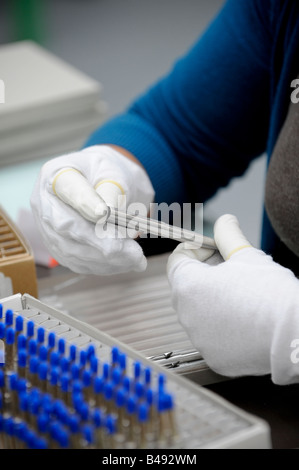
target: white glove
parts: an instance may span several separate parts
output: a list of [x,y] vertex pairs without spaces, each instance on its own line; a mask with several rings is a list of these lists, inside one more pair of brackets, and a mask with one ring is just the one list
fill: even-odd
[[75,272],[86,274],[111,274],[133,271],[142,271],[146,269],[147,262],[141,248],[135,240],[131,238],[126,238],[112,225],[108,224],[104,226],[96,221],[105,219],[107,215],[107,205],[124,209],[118,204],[122,197],[126,202],[126,206],[135,203],[140,203],[149,208],[154,196],[154,191],[151,183],[144,169],[109,146],[99,145],[53,159],[48,162],[42,167],[31,197],[31,206],[36,222],[45,244],[52,256],[62,265],[66,266]]
[[170,256],[167,268],[168,276],[172,291],[173,304],[181,323],[188,334],[194,346],[199,350],[209,366],[221,375],[233,377],[248,375],[257,375],[272,374],[272,381],[280,385],[299,382],[299,282],[292,272],[276,263],[265,253],[252,247],[241,232],[237,219],[229,214],[217,219],[214,230],[216,244],[222,256],[205,249],[194,250],[186,249],[181,243]]

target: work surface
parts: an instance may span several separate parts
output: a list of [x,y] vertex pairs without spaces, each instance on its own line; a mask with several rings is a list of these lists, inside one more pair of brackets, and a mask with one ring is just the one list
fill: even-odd
[[[232,380],[227,380],[215,375],[206,373],[201,376],[205,387],[219,394],[233,404],[267,421],[271,428],[273,449],[290,449],[299,448],[299,409],[298,405],[299,385],[294,385],[282,387],[273,384],[270,377],[249,377]],[[78,296],[78,285],[85,290],[87,285],[94,287],[95,279],[78,276],[61,267],[50,270],[38,267],[37,271],[40,297],[46,299],[57,308],[66,309],[70,306],[75,307],[73,294]],[[172,322],[175,333],[184,339],[186,348],[188,345],[188,339],[184,338],[184,334],[179,328],[174,317]],[[149,264],[149,272],[154,273],[157,266],[153,257]],[[167,315],[171,315],[171,311],[165,299],[164,308]],[[109,284],[113,282],[113,277],[104,279],[109,293]],[[157,258],[159,267],[165,262],[165,257]],[[135,324],[135,332],[138,337],[138,324]],[[115,298],[111,297],[111,304],[115,306]],[[187,378],[193,381],[195,376],[191,374]],[[116,331],[117,336],[123,333],[121,329]],[[129,324],[126,332],[131,332]],[[104,332],[111,334],[114,330],[108,331]],[[125,342],[126,334],[121,340]],[[127,335],[128,341],[133,340]],[[75,312],[79,311],[78,305]],[[177,373],[175,367],[173,373]],[[147,341],[150,346],[151,341]],[[152,331],[153,336],[156,333]]]

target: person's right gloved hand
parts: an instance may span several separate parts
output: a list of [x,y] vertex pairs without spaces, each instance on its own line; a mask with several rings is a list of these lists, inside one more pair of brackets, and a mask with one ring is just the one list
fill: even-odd
[[154,190],[146,171],[139,165],[109,146],[98,145],[73,153],[52,159],[43,166],[40,172],[31,197],[31,205],[35,220],[45,245],[53,257],[62,265],[77,273],[88,274],[112,274],[133,271],[142,271],[146,269],[147,262],[140,246],[134,239],[116,236],[115,226],[107,224],[104,231],[97,221],[101,219],[105,220],[107,212],[107,206],[118,207],[120,199],[125,196],[127,206],[133,203],[140,203],[148,208],[154,197]]

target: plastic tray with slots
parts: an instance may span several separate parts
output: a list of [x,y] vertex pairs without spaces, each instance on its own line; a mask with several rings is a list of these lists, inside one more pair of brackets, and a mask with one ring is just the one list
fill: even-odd
[[128,365],[128,372],[134,361],[139,360],[145,366],[150,366],[154,375],[162,373],[166,376],[168,390],[174,396],[175,410],[175,418],[177,429],[177,437],[174,445],[176,449],[191,449],[210,448],[214,449],[229,448],[271,448],[270,430],[266,422],[239,409],[217,395],[183,377],[178,375],[154,362],[147,359],[141,354],[116,339],[81,321],[50,307],[29,295],[16,294],[1,300],[4,310],[11,309],[18,315],[23,315],[25,322],[30,319],[36,324],[43,327],[47,332],[55,331],[57,336],[65,339],[67,345],[75,344],[79,348],[85,349],[91,342],[96,350],[96,354],[100,361],[109,361],[112,347],[116,346],[127,355]]

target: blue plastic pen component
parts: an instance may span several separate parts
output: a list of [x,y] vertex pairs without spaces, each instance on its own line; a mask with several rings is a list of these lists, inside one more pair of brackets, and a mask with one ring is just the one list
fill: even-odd
[[70,431],[72,434],[76,434],[79,432],[80,428],[80,421],[79,417],[75,414],[73,414],[69,416],[68,425],[68,427]]
[[6,338],[5,337],[5,325],[4,323],[0,323],[0,339]]
[[24,421],[20,421],[16,424],[16,428],[15,433],[17,439],[22,443],[26,442],[25,441],[26,427],[26,425]]
[[48,447],[48,445],[47,440],[38,436],[36,436],[35,443],[35,449],[47,449]]
[[38,347],[37,342],[35,339],[31,338],[28,343],[28,352],[30,356],[37,354]]
[[87,352],[83,350],[80,351],[79,361],[79,365],[82,370],[86,365],[87,361]]
[[15,338],[15,329],[11,327],[8,327],[6,331],[6,343],[7,345],[11,345],[14,344]]
[[141,403],[138,407],[138,418],[139,422],[144,423],[148,421],[149,417],[149,408],[147,404],[145,403]]
[[58,351],[60,355],[64,355],[65,353],[65,340],[62,338],[60,338],[58,342]]
[[83,385],[81,380],[73,380],[71,383],[71,388],[72,394],[82,394],[83,389]]
[[140,382],[136,382],[135,385],[135,394],[138,400],[141,400],[143,397],[145,393],[145,389],[144,384]]
[[23,379],[19,378],[16,383],[16,389],[19,395],[25,392],[26,392],[27,388],[27,383],[26,379]]
[[70,369],[70,362],[68,358],[66,357],[62,357],[60,361],[60,366],[62,373],[68,372]]
[[14,433],[14,421],[12,417],[8,416],[9,417],[4,416],[3,425],[4,432],[11,438],[13,437]]
[[37,331],[37,340],[39,344],[43,344],[45,340],[45,329],[43,327],[39,327]]
[[111,350],[111,356],[112,364],[114,365],[118,364],[119,358],[119,349],[117,347],[113,347]]
[[3,370],[0,369],[0,389],[4,388],[5,386],[5,375],[3,371]]
[[33,337],[34,335],[35,325],[33,321],[28,321],[27,326],[27,337],[28,339]]
[[39,362],[39,360],[37,356],[31,356],[29,360],[29,379],[32,386],[36,386],[37,384],[37,377]]
[[110,415],[108,415],[106,419],[106,424],[105,422],[106,429],[108,434],[111,435],[115,434],[117,430],[116,422],[116,418],[114,416]]
[[68,448],[69,446],[69,436],[68,432],[61,427],[58,428],[57,441],[58,443],[61,448]]
[[19,394],[19,404],[20,410],[24,413],[26,413],[28,411],[29,401],[29,394],[26,392],[24,392]]
[[139,380],[141,375],[141,363],[138,361],[137,360],[134,364],[134,376],[135,380]]
[[69,373],[64,373],[61,375],[60,382],[60,387],[63,394],[67,394],[70,390],[71,382],[71,377]]
[[86,351],[87,359],[88,361],[92,360],[90,359],[95,356],[95,348],[93,344],[90,344]]
[[37,428],[40,433],[43,434],[47,433],[48,429],[49,421],[49,417],[47,413],[43,412],[42,412],[38,415],[37,420]]
[[69,358],[70,362],[74,362],[76,360],[77,356],[77,347],[75,345],[71,345],[69,349]]
[[96,408],[93,413],[92,418],[93,423],[97,429],[103,426],[105,421],[104,420],[104,416],[102,411],[98,408]]
[[23,331],[24,324],[24,320],[22,316],[20,315],[18,315],[16,319],[15,326],[17,332],[19,333]]
[[127,362],[127,358],[126,354],[122,353],[120,353],[119,356],[119,363],[120,367],[124,373],[126,370]]
[[92,383],[92,379],[91,372],[88,370],[84,370],[82,374],[82,378],[83,386],[85,387],[89,387]]
[[50,354],[50,365],[53,367],[58,367],[59,365],[60,359],[59,355],[56,351],[52,351]]
[[89,417],[89,408],[87,404],[83,400],[80,405],[78,411],[82,421],[88,421]]
[[126,391],[122,388],[118,389],[115,395],[115,401],[116,405],[118,408],[122,408],[125,406],[127,399],[127,395]]
[[148,386],[151,384],[152,375],[152,372],[150,367],[146,367],[144,371],[144,381],[147,387]]
[[112,381],[115,387],[119,386],[119,385],[121,382],[122,376],[122,372],[120,368],[121,367],[115,367],[112,372]]
[[3,319],[3,306],[4,305],[0,304],[0,323]]
[[43,362],[47,361],[48,357],[48,347],[44,345],[41,345],[39,348],[38,357],[39,355],[39,360]]
[[18,351],[20,349],[26,349],[27,345],[27,338],[24,334],[20,334],[18,336],[17,343],[17,347]]
[[93,356],[90,361],[90,368],[91,372],[93,375],[97,375],[98,371],[98,364],[99,362],[97,357],[95,356]]
[[13,325],[13,311],[10,309],[9,308],[6,312],[5,317],[5,326],[8,327]]
[[126,408],[129,415],[131,415],[135,413],[136,412],[137,402],[136,398],[133,396],[129,396],[126,404]]
[[129,393],[130,392],[132,387],[131,380],[128,376],[125,376],[123,379],[123,386],[125,390]]
[[79,368],[78,364],[72,364],[70,370],[71,375],[73,380],[78,380],[80,377],[80,366]]
[[159,374],[158,379],[158,386],[159,390],[163,390],[165,385],[166,379],[165,375],[163,374]]
[[28,357],[27,351],[24,349],[20,349],[18,352],[18,372],[20,376],[24,378],[26,375],[26,369]]
[[54,332],[50,332],[48,336],[48,345],[49,349],[51,349],[55,347],[56,341],[56,336]]
[[94,443],[94,430],[92,426],[90,425],[84,425],[82,429],[82,431],[83,437],[86,442],[86,445],[89,446]]
[[17,389],[18,375],[15,373],[11,373],[9,377],[9,386],[10,390],[15,390]]
[[[49,376],[49,380],[50,384],[52,387],[56,387],[58,385],[60,376],[60,371],[58,367],[51,367],[50,369]],[[55,393],[55,397],[56,399],[56,395]]]
[[103,376],[104,380],[108,380],[110,377],[110,364],[106,363],[104,363],[103,366]]
[[46,392],[47,388],[47,382],[49,367],[47,363],[48,362],[43,362],[39,364],[38,369],[38,376],[41,390],[44,392]]
[[103,402],[103,398],[102,396],[104,388],[104,384],[105,382],[103,378],[98,376],[98,377],[95,378],[93,384],[93,390],[94,388],[96,406],[99,407]]
[[154,393],[152,389],[150,388],[149,387],[146,391],[146,401],[150,407],[151,406],[152,406],[154,402]]

